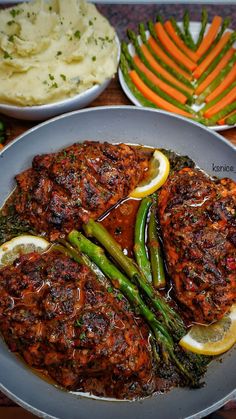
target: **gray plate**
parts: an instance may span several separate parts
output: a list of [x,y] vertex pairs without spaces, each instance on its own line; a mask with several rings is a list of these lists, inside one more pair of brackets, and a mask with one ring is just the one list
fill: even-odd
[[[183,118],[166,113],[143,108],[127,107],[101,107],[66,114],[42,124],[22,135],[0,153],[0,207],[14,186],[14,175],[30,166],[32,159],[35,154],[55,151],[76,141],[82,141],[86,139],[115,142],[139,143],[153,146],[171,148],[177,152],[187,154],[202,168],[209,173],[222,177],[228,175],[236,180],[236,169],[235,148],[219,135],[193,122],[188,121]],[[40,417],[67,419],[87,419],[91,417],[95,419],[139,419],[200,418],[217,409],[227,401],[236,396],[236,376],[235,372],[236,350],[231,350],[222,357],[223,362],[215,361],[209,366],[205,386],[199,390],[175,389],[165,394],[160,394],[139,402],[115,402],[96,400],[90,398],[80,397],[58,389],[38,377],[8,350],[4,342],[0,340],[0,389],[16,402]],[[215,166],[222,166],[221,171],[215,172]],[[227,174],[225,165],[229,166]]]

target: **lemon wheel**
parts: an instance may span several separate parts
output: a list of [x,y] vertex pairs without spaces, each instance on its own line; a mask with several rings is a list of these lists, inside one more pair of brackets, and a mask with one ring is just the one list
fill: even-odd
[[191,327],[189,331],[179,342],[182,347],[195,353],[206,355],[218,355],[223,353],[230,349],[236,342],[236,303],[232,307],[230,312],[220,320],[208,326],[199,325],[195,325]]
[[0,246],[0,269],[4,266],[12,264],[16,258],[23,254],[34,252],[43,252],[49,247],[50,243],[41,237],[28,235],[23,235],[16,237]]
[[144,180],[130,193],[130,197],[137,198],[142,198],[147,196],[153,193],[163,185],[167,179],[170,170],[170,166],[168,158],[159,150],[155,150],[151,159],[148,173]]

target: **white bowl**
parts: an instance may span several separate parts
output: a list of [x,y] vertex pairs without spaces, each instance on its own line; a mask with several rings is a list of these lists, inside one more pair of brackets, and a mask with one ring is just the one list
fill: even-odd
[[0,113],[4,114],[8,116],[13,117],[17,119],[28,120],[45,120],[54,116],[71,111],[83,108],[85,107],[94,100],[105,90],[109,83],[110,83],[111,79],[109,79],[100,85],[96,85],[89,89],[73,97],[56,102],[43,105],[35,106],[25,106],[27,107],[4,104],[0,104]]
[[[75,110],[77,110],[85,107],[97,98],[107,87],[112,79],[110,78],[105,80],[102,84],[98,84],[72,97],[61,100],[57,102],[50,103],[42,105],[32,106],[19,106],[0,103],[0,113],[17,119],[26,120],[30,120],[34,121],[39,120],[45,120],[55,116]],[[116,40],[118,48],[117,59],[117,67],[118,67],[120,56],[120,42],[116,33]]]

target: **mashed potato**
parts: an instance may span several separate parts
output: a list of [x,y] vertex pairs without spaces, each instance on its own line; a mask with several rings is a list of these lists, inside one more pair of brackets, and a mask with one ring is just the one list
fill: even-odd
[[118,47],[114,30],[106,19],[99,13],[94,5],[88,4],[83,0],[52,0],[46,1],[39,0],[29,3],[23,3],[15,7],[0,11],[0,102],[10,104],[29,106],[49,103],[73,96],[97,84],[101,84],[108,78],[113,76],[117,68]]

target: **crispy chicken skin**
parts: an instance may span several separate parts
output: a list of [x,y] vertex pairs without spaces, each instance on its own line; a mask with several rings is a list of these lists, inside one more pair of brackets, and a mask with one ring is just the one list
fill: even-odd
[[139,151],[124,144],[115,145],[106,143],[88,141],[72,145],[59,152],[35,157],[33,161],[32,168],[16,176],[18,187],[14,205],[17,212],[21,217],[29,222],[37,232],[47,232],[52,241],[60,236],[67,233],[74,228],[78,228],[91,217],[96,219],[121,199],[126,197],[137,185],[144,176],[148,168],[148,160]]
[[13,266],[8,266],[0,270],[0,329],[11,350],[19,352],[30,366],[42,369],[47,372],[57,383],[68,389],[78,389],[84,391],[91,392],[96,395],[123,398],[142,397],[153,393],[155,384],[152,366],[152,358],[148,338],[149,332],[143,321],[134,314],[126,300],[122,298],[118,291],[112,292],[99,282],[95,276],[87,267],[80,265],[61,253],[54,251],[42,255],[35,253],[22,256],[16,260]]
[[236,183],[229,179],[213,180],[201,171],[197,169],[184,168],[170,177],[159,193],[158,206],[158,212],[163,239],[164,250],[166,257],[168,272],[174,285],[175,294],[191,321],[207,324],[220,319],[229,309],[236,299]]

